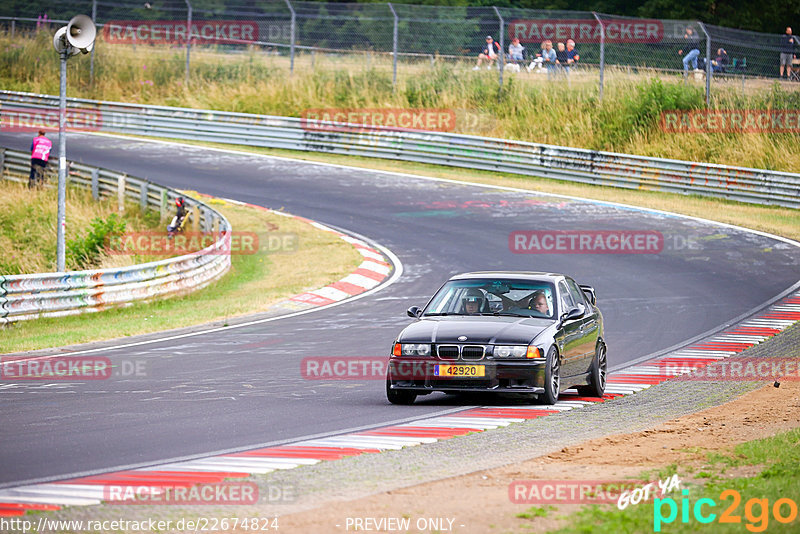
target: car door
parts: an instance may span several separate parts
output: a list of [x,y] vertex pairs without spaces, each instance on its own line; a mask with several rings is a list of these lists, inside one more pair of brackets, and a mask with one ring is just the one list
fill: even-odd
[[[582,330],[583,318],[565,320],[561,328],[564,334],[564,341],[562,353],[562,377],[569,377],[577,375],[583,372],[581,364],[584,358],[584,351]],[[565,282],[563,280],[558,283],[559,303],[559,314],[562,315],[575,307],[575,303]]]
[[595,347],[599,336],[599,322],[596,310],[586,298],[583,292],[574,280],[566,277],[566,282],[571,296],[576,305],[582,305],[586,312],[581,320],[582,324],[580,328],[581,339],[580,343],[582,355],[582,363],[579,364],[579,373],[588,372],[591,365],[594,354]]

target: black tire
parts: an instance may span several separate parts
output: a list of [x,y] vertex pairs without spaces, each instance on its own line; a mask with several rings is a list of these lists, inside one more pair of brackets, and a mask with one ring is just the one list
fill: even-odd
[[390,378],[387,376],[386,385],[386,396],[390,403],[397,405],[409,405],[413,404],[417,396],[416,392],[405,390],[394,390],[390,388],[391,382]]
[[558,399],[560,390],[560,362],[557,351],[555,347],[551,347],[548,352],[546,358],[545,381],[545,393],[539,397],[545,404],[551,405],[555,404]]
[[607,365],[606,348],[602,341],[596,346],[595,356],[589,378],[589,385],[578,387],[579,394],[583,396],[600,398],[603,396],[606,384],[607,372]]

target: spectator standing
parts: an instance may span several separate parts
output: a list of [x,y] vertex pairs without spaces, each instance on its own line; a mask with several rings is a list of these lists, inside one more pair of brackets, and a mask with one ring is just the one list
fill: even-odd
[[791,79],[792,73],[792,61],[794,57],[794,49],[798,39],[792,35],[792,27],[787,27],[784,35],[781,36],[780,70],[780,77],[784,77],[784,71],[787,78]]
[[31,167],[28,185],[29,189],[44,183],[44,174],[49,158],[50,152],[52,148],[52,142],[47,138],[44,130],[38,130],[38,136],[34,138],[31,147]]
[[687,53],[683,58],[684,76],[688,76],[688,66],[691,61],[693,70],[697,70],[697,59],[700,54],[700,39],[691,27],[687,27],[684,34],[683,38],[685,42],[685,47],[678,51],[678,55],[683,55],[685,50]]
[[570,67],[575,67],[580,59],[578,52],[575,48],[575,41],[572,39],[568,39],[566,44],[567,54],[567,65],[566,69],[569,73]]
[[472,70],[479,70],[481,65],[484,60],[488,62],[487,69],[491,69],[493,63],[497,58],[500,51],[500,46],[490,35],[486,37],[486,44],[482,51],[479,55],[477,64]]

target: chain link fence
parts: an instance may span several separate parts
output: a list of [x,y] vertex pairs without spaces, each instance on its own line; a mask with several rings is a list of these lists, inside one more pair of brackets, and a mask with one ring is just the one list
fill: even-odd
[[[364,68],[392,70],[395,84],[399,75],[418,73],[442,63],[455,63],[467,68],[495,70],[499,85],[511,75],[598,84],[601,98],[604,84],[616,79],[649,76],[682,78],[686,83],[705,84],[707,100],[716,84],[769,84],[781,74],[780,62],[789,58],[792,81],[800,81],[800,60],[794,58],[800,51],[796,38],[791,44],[785,35],[766,34],[708,25],[699,21],[645,19],[587,12],[485,7],[310,2],[291,0],[253,0],[244,5],[223,5],[219,0],[164,0],[116,2],[93,0],[41,1],[0,5],[0,25],[8,35],[27,34],[43,29],[52,32],[77,13],[89,14],[97,22],[101,46],[147,47],[147,54],[173,54],[177,48],[185,52],[187,82],[191,76],[191,51],[198,48],[222,54],[233,54],[256,50],[274,58],[274,65],[284,65],[289,72],[326,67],[340,69]],[[512,43],[516,47],[514,57],[508,54]],[[478,61],[482,52],[491,57]]]

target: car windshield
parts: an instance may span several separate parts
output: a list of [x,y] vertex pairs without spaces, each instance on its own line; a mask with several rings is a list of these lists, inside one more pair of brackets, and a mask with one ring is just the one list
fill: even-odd
[[548,282],[528,280],[488,279],[449,280],[434,296],[422,314],[427,316],[448,315],[491,315],[547,318],[551,319],[555,317],[554,300],[554,286]]

